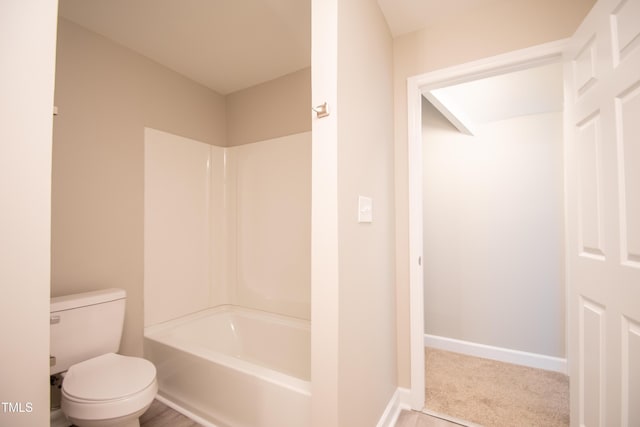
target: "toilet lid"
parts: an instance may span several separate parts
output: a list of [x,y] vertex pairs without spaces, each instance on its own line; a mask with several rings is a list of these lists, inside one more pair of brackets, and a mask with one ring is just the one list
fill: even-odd
[[64,393],[71,397],[83,400],[99,401],[119,399],[142,391],[154,381],[156,374],[155,366],[150,362],[141,358],[124,356],[112,353],[108,353],[82,362],[74,365],[69,368],[63,382],[62,387]]

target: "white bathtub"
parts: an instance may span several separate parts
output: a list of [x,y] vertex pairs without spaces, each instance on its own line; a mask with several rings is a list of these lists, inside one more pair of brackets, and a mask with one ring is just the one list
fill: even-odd
[[232,306],[222,306],[203,311],[145,329],[144,353],[156,366],[159,385],[159,397],[175,408],[217,427],[304,427],[310,425],[310,325],[308,321]]

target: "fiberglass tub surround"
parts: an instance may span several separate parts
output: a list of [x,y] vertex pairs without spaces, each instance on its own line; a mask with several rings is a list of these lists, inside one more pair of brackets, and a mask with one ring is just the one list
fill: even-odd
[[[158,366],[159,396],[180,409],[191,412],[216,425],[290,425],[304,425],[309,414],[310,312],[310,191],[311,134],[307,132],[235,147],[218,147],[148,128],[145,137],[145,355]],[[276,422],[288,404],[299,408],[299,416]]]

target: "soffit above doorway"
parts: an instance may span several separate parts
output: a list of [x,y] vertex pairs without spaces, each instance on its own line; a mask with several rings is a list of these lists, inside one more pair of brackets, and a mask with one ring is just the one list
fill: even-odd
[[459,131],[468,134],[472,134],[475,127],[482,124],[521,116],[563,111],[563,76],[561,63],[553,63],[545,65],[477,80],[433,90],[424,95]]

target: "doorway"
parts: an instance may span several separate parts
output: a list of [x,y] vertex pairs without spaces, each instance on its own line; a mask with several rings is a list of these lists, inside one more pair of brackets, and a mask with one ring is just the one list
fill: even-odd
[[410,403],[413,409],[421,410],[425,401],[424,354],[424,297],[423,280],[424,274],[423,217],[423,186],[422,182],[423,170],[422,121],[423,95],[436,89],[483,78],[531,68],[560,61],[565,41],[559,41],[474,62],[410,78],[408,83],[409,145],[409,165],[410,257],[410,290],[411,312],[410,316],[411,332],[411,387]]
[[[423,219],[425,344],[426,350],[426,407],[428,411],[486,424],[512,419],[530,419],[535,424],[554,425],[558,414],[568,414],[568,383],[566,376],[564,324],[565,310],[563,267],[563,194],[562,133],[563,85],[562,64],[558,61],[426,92],[422,102],[423,150]],[[486,359],[529,367],[521,369],[500,363],[490,363]],[[530,367],[560,372],[553,376]],[[517,395],[517,399],[508,406],[501,403]],[[551,402],[548,392],[556,396]],[[534,414],[529,408],[538,407]]]

